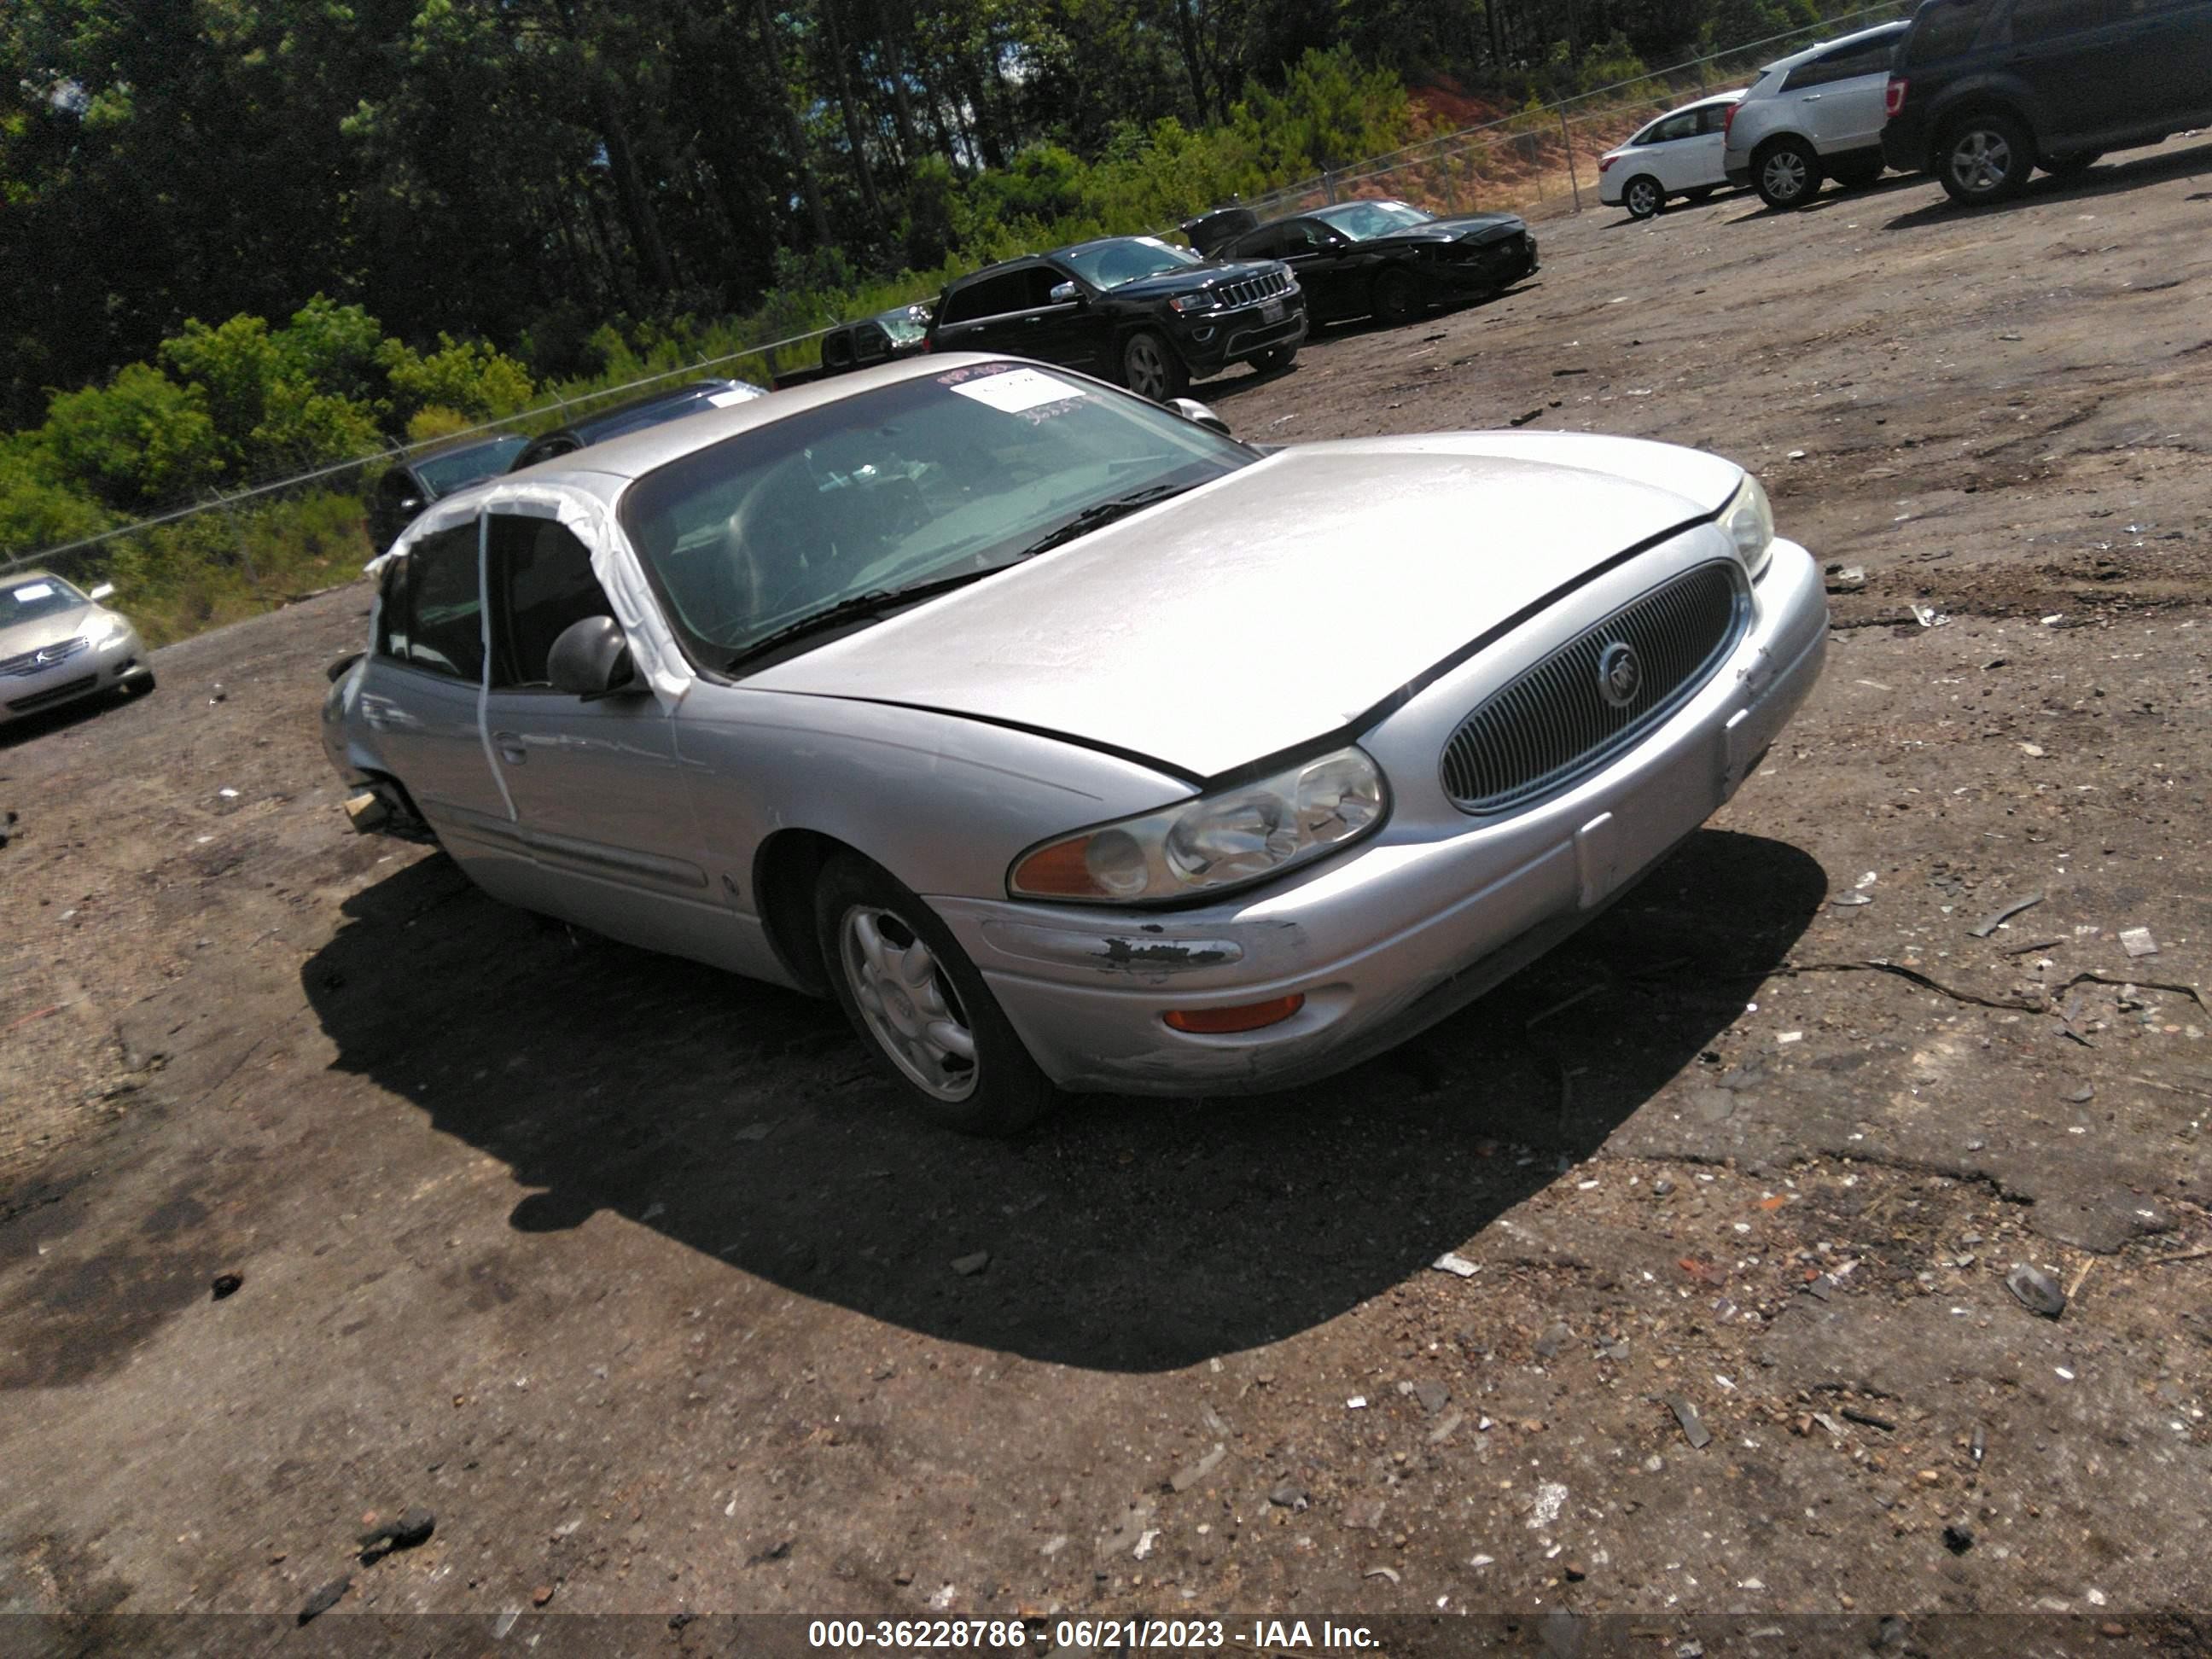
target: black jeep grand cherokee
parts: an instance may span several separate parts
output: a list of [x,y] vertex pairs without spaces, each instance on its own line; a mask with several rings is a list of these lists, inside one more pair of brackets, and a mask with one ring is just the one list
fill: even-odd
[[2212,0],[1926,0],[1896,51],[1881,143],[1888,165],[1906,172],[1928,167],[1955,200],[1970,204],[2001,201],[2020,191],[2035,166],[2062,176],[2086,168],[2109,150],[2156,143],[2173,133],[2212,123]]
[[1113,380],[1160,402],[1182,395],[1192,379],[1217,374],[1234,362],[1248,361],[1264,370],[1288,366],[1308,331],[1304,297],[1289,270],[1279,260],[1213,262],[1150,237],[1104,239],[1000,263],[954,281],[936,305],[929,340],[933,350],[976,350],[1035,358]]

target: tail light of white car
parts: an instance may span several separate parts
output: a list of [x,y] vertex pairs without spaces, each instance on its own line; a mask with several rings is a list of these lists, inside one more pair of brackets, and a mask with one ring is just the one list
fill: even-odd
[[1613,152],[1602,155],[1600,160],[1600,172],[1601,175],[1609,170],[1611,167],[1622,158],[1619,152]]

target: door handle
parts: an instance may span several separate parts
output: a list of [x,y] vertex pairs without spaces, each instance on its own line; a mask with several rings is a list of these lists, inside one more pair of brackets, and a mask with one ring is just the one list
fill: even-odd
[[1808,103],[1817,101],[1820,101],[1823,95],[1816,93],[1804,94],[1802,101]]
[[520,737],[512,732],[495,732],[492,738],[494,745],[502,759],[512,764],[519,765],[526,763],[527,750]]

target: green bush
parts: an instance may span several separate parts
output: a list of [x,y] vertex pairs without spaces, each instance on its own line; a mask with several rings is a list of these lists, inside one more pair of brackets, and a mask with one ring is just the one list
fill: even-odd
[[41,434],[45,449],[53,457],[64,486],[95,496],[125,512],[149,512],[203,494],[222,471],[223,452],[204,390],[179,384],[149,365],[134,362],[119,370],[106,386],[58,394],[52,401]]

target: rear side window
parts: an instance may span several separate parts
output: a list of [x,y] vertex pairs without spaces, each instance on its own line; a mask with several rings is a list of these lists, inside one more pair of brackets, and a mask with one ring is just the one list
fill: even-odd
[[2100,25],[2105,20],[2105,6],[2094,0],[2016,0],[2011,23],[2012,39],[2016,45],[2039,42],[2086,32]]
[[1907,39],[1903,56],[1906,64],[1918,64],[1935,61],[1972,50],[1993,7],[1993,0],[1936,0],[1936,3],[1924,7],[1916,20]]
[[575,621],[611,614],[611,608],[592,570],[587,548],[568,530],[552,520],[495,513],[489,519],[487,551],[491,591],[494,596],[492,684],[500,687],[540,687],[550,684],[546,665],[554,641]]
[[1892,33],[1845,49],[1832,51],[1791,72],[1783,90],[1794,91],[1879,72],[1886,72],[1891,64],[1898,38]]
[[1027,306],[1030,291],[1029,272],[1018,270],[983,278],[956,290],[948,299],[945,322],[956,323],[1022,311]]
[[1649,130],[1642,142],[1647,144],[1667,143],[1694,136],[1698,129],[1698,113],[1695,110],[1672,115]]
[[477,568],[477,524],[472,521],[422,538],[393,568],[384,592],[378,652],[409,665],[471,682],[481,681],[483,665],[482,606]]
[[1285,250],[1285,226],[1267,225],[1249,232],[1235,240],[1214,256],[1220,258],[1237,259],[1281,257]]

